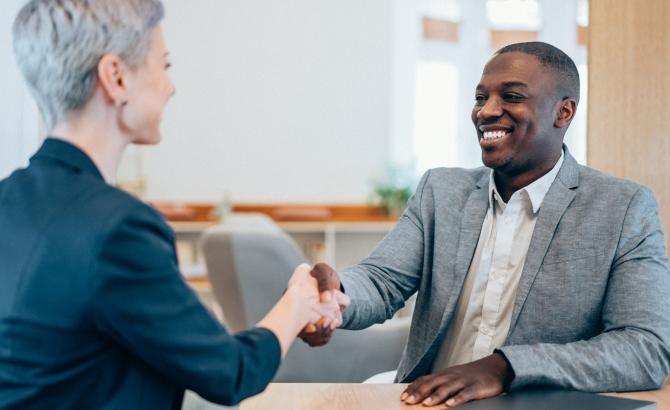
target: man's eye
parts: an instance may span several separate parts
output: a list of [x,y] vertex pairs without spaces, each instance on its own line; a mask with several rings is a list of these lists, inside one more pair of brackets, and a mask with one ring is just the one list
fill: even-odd
[[525,99],[525,96],[517,94],[509,93],[507,93],[503,96],[505,100],[512,101],[520,101]]
[[476,95],[475,97],[475,101],[477,104],[481,104],[485,102],[486,100],[486,96],[482,95]]

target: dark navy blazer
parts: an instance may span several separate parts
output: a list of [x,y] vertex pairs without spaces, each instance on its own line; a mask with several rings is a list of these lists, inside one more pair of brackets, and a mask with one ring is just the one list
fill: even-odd
[[263,390],[275,374],[280,361],[280,345],[274,334],[266,329],[255,329],[231,335],[203,306],[179,273],[172,232],[158,212],[130,195],[107,184],[90,158],[75,146],[60,140],[48,139],[27,166],[0,182],[0,408],[30,408],[161,409],[180,407],[184,389],[191,389],[209,400],[223,404],[232,404]]

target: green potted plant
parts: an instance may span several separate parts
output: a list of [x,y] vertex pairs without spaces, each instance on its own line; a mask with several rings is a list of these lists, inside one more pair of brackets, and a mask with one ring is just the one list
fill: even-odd
[[374,185],[373,193],[377,203],[389,217],[399,218],[406,207],[408,201],[414,190],[416,182],[414,164],[401,165],[397,164],[392,164],[387,167],[386,176],[381,180],[375,182]]

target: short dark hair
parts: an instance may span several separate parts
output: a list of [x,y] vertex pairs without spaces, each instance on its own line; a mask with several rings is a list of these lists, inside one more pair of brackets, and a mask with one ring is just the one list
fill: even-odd
[[496,55],[512,52],[521,52],[536,57],[543,66],[552,69],[564,94],[563,98],[567,97],[574,98],[577,102],[579,101],[580,87],[579,73],[573,60],[564,52],[556,47],[544,42],[522,42],[508,45],[498,50],[495,54]]

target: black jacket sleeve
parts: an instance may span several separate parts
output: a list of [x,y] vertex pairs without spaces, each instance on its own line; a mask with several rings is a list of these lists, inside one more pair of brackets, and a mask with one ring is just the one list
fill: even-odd
[[208,400],[222,404],[231,405],[264,390],[273,377],[279,365],[281,352],[278,340],[271,331],[257,328],[230,335],[201,303],[179,273],[172,232],[157,213],[144,205],[139,204],[119,223],[115,223],[102,243],[92,284],[95,315],[98,329],[175,384],[192,390]]

